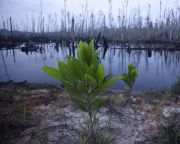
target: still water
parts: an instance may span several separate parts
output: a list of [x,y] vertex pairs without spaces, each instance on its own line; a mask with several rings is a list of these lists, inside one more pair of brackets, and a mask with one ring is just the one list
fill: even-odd
[[[180,51],[156,51],[134,50],[130,51],[130,52],[125,49],[120,49],[115,46],[111,46],[107,51],[105,56],[103,59],[103,49],[101,46],[98,50],[100,51],[100,58],[106,69],[106,73],[113,73],[113,76],[117,76],[127,72],[127,65],[130,63],[134,64],[138,67],[139,75],[135,83],[134,88],[136,90],[155,90],[160,89],[169,88],[180,74]],[[45,83],[59,86],[60,85],[58,80],[52,78],[44,73],[41,68],[45,65],[49,65],[57,67],[57,61],[60,60],[66,61],[66,54],[72,54],[69,48],[64,45],[55,46],[55,43],[47,44],[40,45],[41,50],[36,52],[30,52],[26,53],[21,51],[20,47],[13,50],[11,49],[4,49],[0,50],[0,82],[5,82],[11,80],[18,82],[26,80],[29,82],[40,83]],[[124,89],[124,84],[121,80],[111,88],[116,89]]]

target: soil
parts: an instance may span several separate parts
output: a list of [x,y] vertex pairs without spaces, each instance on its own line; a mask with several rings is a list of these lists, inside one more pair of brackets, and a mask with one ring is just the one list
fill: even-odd
[[[78,137],[78,131],[83,124],[84,126],[86,114],[80,111],[70,103],[68,95],[63,89],[48,85],[42,84],[35,84],[24,82],[18,84],[11,81],[6,83],[0,83],[0,143],[5,144],[11,143],[16,144],[24,144],[28,143],[45,144],[43,143],[54,144],[59,143],[63,144],[74,143],[76,138]],[[112,131],[115,136],[114,144],[153,143],[153,138],[156,134],[158,121],[162,114],[164,108],[167,107],[180,108],[180,100],[172,97],[167,91],[155,92],[134,92],[128,93],[124,91],[110,90],[102,93],[100,96],[108,99],[108,103],[98,112],[99,120],[99,129],[107,136],[112,137]]]
[[38,125],[40,121],[37,119],[33,119],[32,116],[32,111],[33,111],[35,107],[42,105],[46,106],[50,104],[52,101],[56,101],[58,105],[63,107],[67,103],[65,99],[61,98],[60,102],[57,97],[63,93],[62,89],[58,89],[52,86],[47,85],[35,84],[30,84],[25,82],[19,83],[9,82],[7,83],[1,83],[0,86],[0,108],[1,126],[0,133],[1,135],[0,140],[4,143],[8,143],[9,140],[18,137],[21,132],[30,127]]

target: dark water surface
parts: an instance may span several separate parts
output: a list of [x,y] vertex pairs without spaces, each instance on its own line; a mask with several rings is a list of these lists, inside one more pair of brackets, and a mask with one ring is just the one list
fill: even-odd
[[[120,75],[121,74],[127,72],[127,66],[130,62],[137,66],[139,72],[139,76],[135,84],[134,90],[143,90],[160,89],[169,88],[176,79],[180,74],[180,51],[154,51],[136,50],[128,51],[125,49],[120,49],[114,48],[118,46],[111,46],[107,51],[105,56],[103,59],[103,48],[99,48],[100,54],[101,62],[105,65],[106,73],[112,72],[114,76]],[[49,65],[57,67],[57,61],[60,60],[66,61],[66,54],[72,54],[69,48],[64,45],[58,47],[53,44],[44,44],[39,46],[42,48],[36,52],[27,52],[29,53],[22,52],[20,48],[13,49],[4,49],[0,50],[0,82],[5,82],[11,80],[18,82],[26,80],[29,82],[42,83],[46,83],[55,85],[59,85],[59,81],[50,77],[44,73],[41,68],[45,65]],[[111,88],[116,89],[124,89],[124,84],[121,80]]]

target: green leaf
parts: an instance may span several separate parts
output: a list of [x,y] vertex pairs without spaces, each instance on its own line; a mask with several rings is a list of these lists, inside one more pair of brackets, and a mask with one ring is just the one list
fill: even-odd
[[102,99],[98,98],[93,102],[93,106],[95,110],[97,110],[101,108],[103,106],[104,106],[107,101],[107,99]]
[[75,96],[79,96],[80,95],[78,91],[76,90],[75,86],[66,86],[65,89],[65,91],[69,93],[71,95]]
[[83,81],[82,83],[78,84],[77,87],[77,91],[85,95],[85,93],[86,95],[89,88],[84,84],[84,83]]
[[105,81],[101,87],[101,89],[106,89],[110,87],[118,81],[122,79],[122,77],[120,75],[119,77],[113,78],[109,80]]
[[83,81],[84,79],[84,75],[83,77],[84,73],[84,69],[76,58],[69,56],[69,61],[67,63],[71,72],[73,73],[71,73],[77,81],[78,80],[79,80]]
[[58,62],[59,70],[61,73],[63,77],[66,81],[64,81],[72,84],[74,84],[76,78],[74,76],[70,68],[69,64],[62,61],[60,61]]
[[89,44],[89,48],[94,52],[94,40],[95,39],[91,40]]
[[61,79],[62,78],[61,74],[59,70],[49,66],[45,66],[42,68],[44,72],[53,77],[57,79]]
[[70,96],[70,98],[74,105],[76,106],[81,110],[85,112],[87,112],[87,108],[85,104],[82,100],[77,99],[76,97]]
[[91,55],[90,50],[87,44],[88,43],[83,43],[81,40],[78,45],[79,49],[78,50],[78,59],[82,62],[87,64],[90,65]]
[[[93,107],[92,112],[99,109],[105,102],[105,100],[101,99],[96,99],[98,94],[103,90],[111,86],[116,82],[121,79],[121,77],[113,78],[112,79],[112,74],[106,75],[105,77],[105,69],[98,58],[99,53],[94,49],[94,42],[93,40],[88,44],[86,43],[81,41],[79,42],[77,52],[77,58],[75,58],[69,55],[67,57],[67,62],[59,61],[58,64],[59,70],[48,66],[44,67],[43,68],[44,71],[55,78],[56,78],[60,79],[63,83],[65,87],[65,89],[69,94],[71,100],[73,104],[83,111],[87,112],[87,105],[91,104],[92,109]],[[129,74],[128,72],[126,79],[124,76],[124,82],[125,80],[128,84],[132,84],[130,83],[135,79],[133,79],[136,75],[137,74],[133,67],[134,66],[129,66]]]
[[59,61],[58,64],[59,69],[65,69],[66,67],[66,63],[62,61]]
[[98,65],[91,65],[91,66],[87,68],[87,74],[88,74],[95,77],[98,69]]
[[138,75],[138,72],[136,68],[133,64],[129,64],[128,67],[128,73],[123,75],[122,74],[122,79],[126,84],[126,86],[127,84],[129,88],[133,88],[132,87]]
[[91,76],[92,75],[85,74],[85,78],[86,82],[87,85],[94,89],[97,87],[97,83],[96,79]]
[[101,83],[103,82],[105,70],[103,65],[101,63],[98,68],[96,78],[98,81],[98,85],[100,88]]

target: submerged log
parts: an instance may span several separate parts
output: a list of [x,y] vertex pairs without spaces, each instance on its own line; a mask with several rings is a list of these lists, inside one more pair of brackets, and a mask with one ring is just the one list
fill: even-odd
[[95,37],[95,41],[94,44],[96,51],[98,48],[98,43],[100,39],[101,35],[101,33],[100,31],[97,37]]
[[21,49],[21,51],[26,53],[28,56],[28,52],[37,52],[39,48],[35,43],[32,42],[26,43],[24,48],[23,46]]
[[103,58],[104,58],[108,48],[108,43],[105,37],[104,36],[102,37],[104,49],[103,54]]

